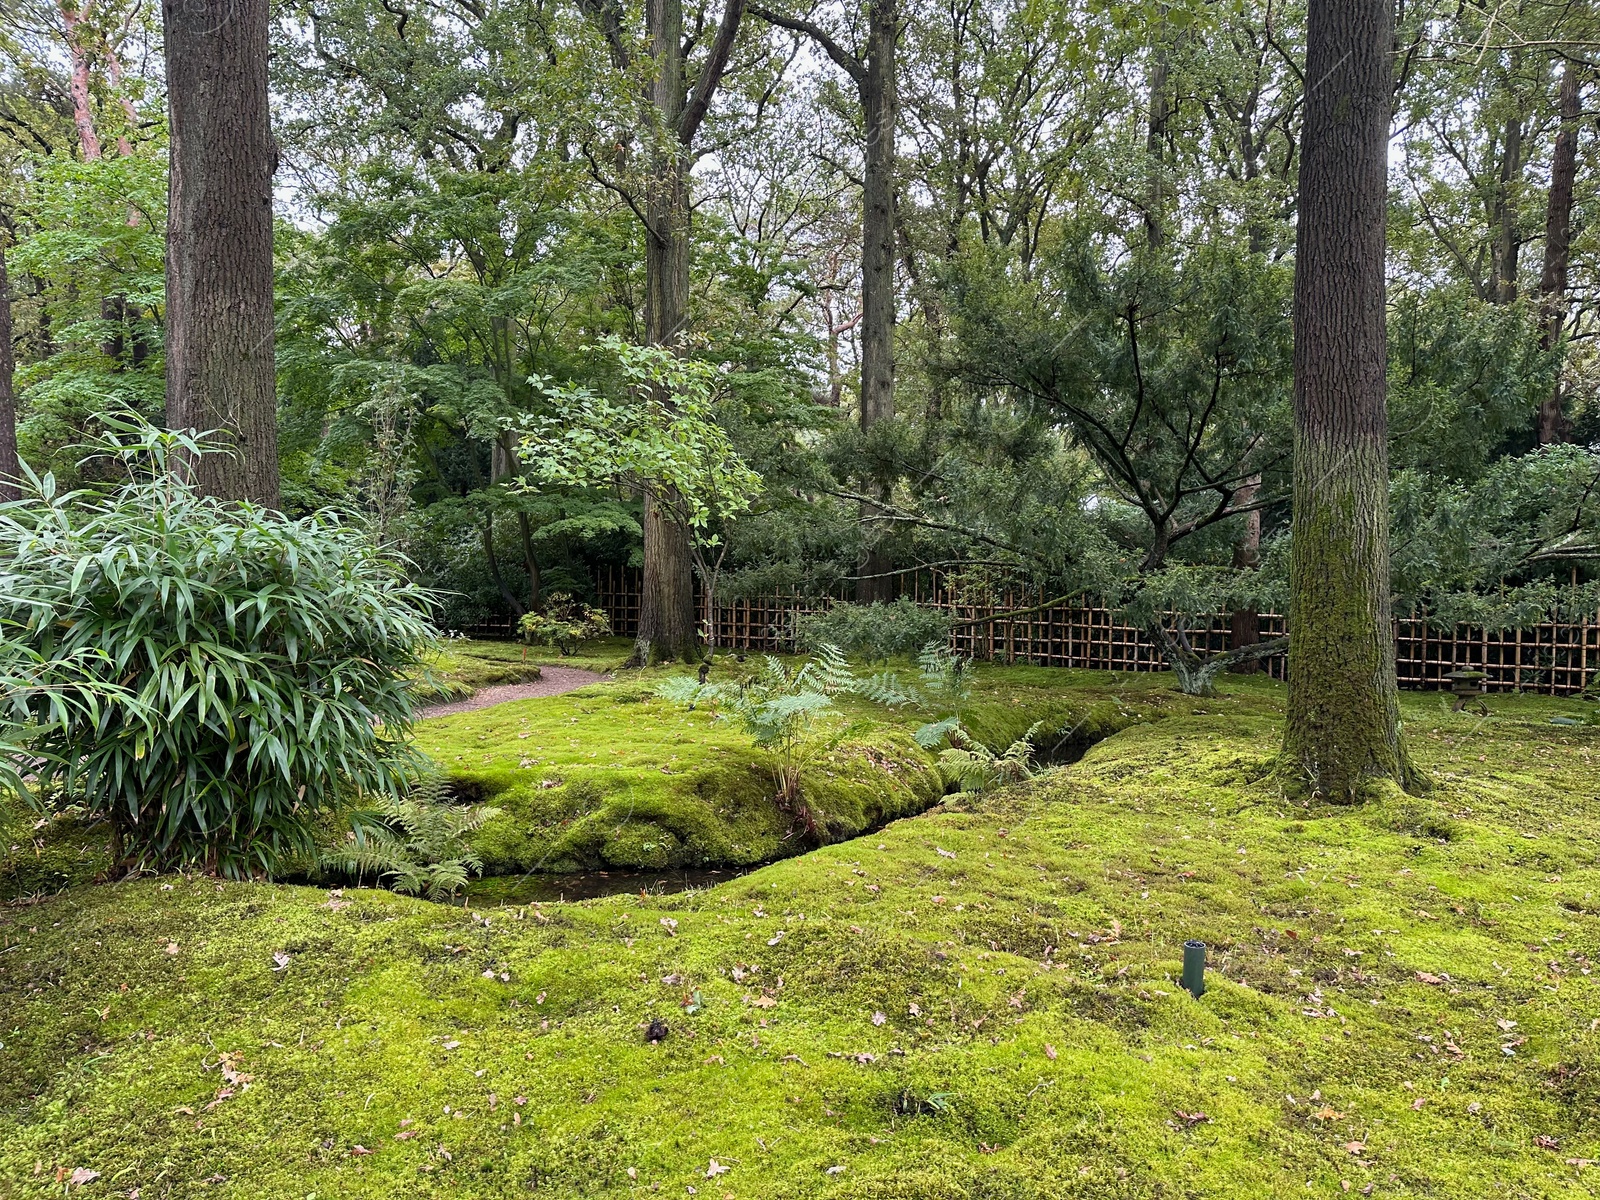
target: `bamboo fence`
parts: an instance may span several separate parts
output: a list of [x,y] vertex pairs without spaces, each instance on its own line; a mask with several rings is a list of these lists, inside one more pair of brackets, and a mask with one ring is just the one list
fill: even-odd
[[[1041,600],[1019,588],[999,588],[976,598],[951,592],[939,574],[907,571],[897,581],[900,594],[946,614],[956,623],[951,636],[952,648],[981,660],[1112,671],[1152,671],[1166,668],[1160,649],[1143,629],[1127,623],[1112,609],[1086,599],[1021,613]],[[1577,622],[1551,620],[1505,632],[1462,626],[1438,629],[1419,612],[1394,619],[1398,679],[1402,688],[1431,689],[1446,686],[1445,676],[1458,669],[1485,671],[1488,690],[1567,695],[1586,690],[1600,666],[1600,615]],[[793,593],[727,600],[716,607],[715,642],[720,648],[784,653],[793,649],[798,619],[844,601],[845,596],[808,597]],[[618,636],[634,636],[639,626],[640,572],[607,568],[596,574],[596,603],[606,611]],[[1189,623],[1190,642],[1202,653],[1227,649],[1229,618],[1221,613]],[[1286,623],[1280,613],[1261,613],[1260,636],[1265,639],[1282,635]],[[465,630],[473,636],[508,637],[513,633],[510,622]],[[1282,654],[1263,660],[1261,668],[1275,678],[1284,678],[1285,660]],[[700,597],[702,629],[711,617]]]

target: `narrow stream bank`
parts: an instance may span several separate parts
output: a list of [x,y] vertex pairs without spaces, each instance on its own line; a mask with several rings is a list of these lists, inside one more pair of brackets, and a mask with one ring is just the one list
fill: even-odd
[[584,900],[620,894],[664,895],[710,887],[744,875],[757,867],[725,867],[721,868],[669,868],[657,870],[612,869],[552,874],[531,874],[483,877],[469,884],[465,894],[467,905],[516,905]]

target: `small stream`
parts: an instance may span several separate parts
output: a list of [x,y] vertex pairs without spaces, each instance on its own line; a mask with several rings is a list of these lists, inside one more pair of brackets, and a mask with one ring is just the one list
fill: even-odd
[[711,887],[746,874],[755,867],[727,867],[723,868],[674,868],[655,870],[616,869],[554,874],[531,873],[522,875],[492,876],[472,881],[466,889],[466,904],[480,907],[492,905],[517,905],[582,900],[621,894],[663,895]]

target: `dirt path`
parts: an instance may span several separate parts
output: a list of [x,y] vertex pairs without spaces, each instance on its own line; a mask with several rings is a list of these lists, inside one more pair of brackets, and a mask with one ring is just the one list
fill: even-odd
[[541,666],[541,680],[529,683],[494,685],[481,689],[465,700],[427,706],[417,711],[418,719],[429,719],[454,715],[485,708],[512,701],[557,695],[606,679],[605,675],[583,669],[551,666]]

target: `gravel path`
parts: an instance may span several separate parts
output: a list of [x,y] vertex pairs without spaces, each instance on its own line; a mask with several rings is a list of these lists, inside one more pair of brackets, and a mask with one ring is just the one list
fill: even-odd
[[532,683],[495,685],[483,688],[464,700],[424,707],[417,712],[418,719],[429,719],[454,715],[513,701],[561,694],[606,679],[606,675],[582,669],[546,665],[541,667],[541,679]]

